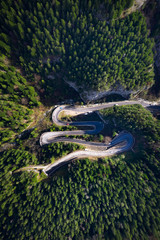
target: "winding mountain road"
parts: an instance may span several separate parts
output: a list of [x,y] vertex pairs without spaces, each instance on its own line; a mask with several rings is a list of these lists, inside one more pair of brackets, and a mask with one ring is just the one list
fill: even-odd
[[110,107],[117,106],[128,105],[139,104],[146,108],[150,108],[156,105],[156,103],[152,103],[147,101],[140,100],[138,101],[131,101],[113,102],[101,104],[97,104],[88,106],[81,106],[77,107],[73,106],[67,106],[63,105],[58,107],[53,111],[52,116],[53,123],[60,126],[68,126],[66,125],[75,126],[87,126],[93,128],[89,130],[62,131],[64,132],[59,131],[53,132],[46,132],[41,135],[40,140],[40,144],[41,146],[55,142],[71,142],[88,146],[90,147],[90,150],[88,149],[73,152],[64,157],[63,157],[55,162],[44,167],[43,170],[46,175],[50,175],[63,165],[75,159],[79,159],[87,157],[104,157],[113,155],[124,152],[129,150],[133,147],[134,143],[134,139],[132,135],[128,132],[123,131],[115,138],[108,144],[95,142],[87,142],[83,140],[68,138],[62,136],[69,135],[75,135],[94,134],[98,134],[103,128],[105,124],[101,121],[96,121],[74,122],[64,122],[59,120],[59,116],[62,112],[66,115],[76,116],[77,115],[95,111]]
[[41,135],[40,140],[40,145],[42,146],[46,144],[49,144],[53,142],[58,142],[60,137],[67,135],[77,135],[92,134],[96,134],[100,132],[103,128],[105,124],[101,121],[75,122],[64,122],[58,119],[60,113],[64,112],[66,114],[64,115],[69,115],[74,116],[91,112],[99,110],[106,108],[112,107],[116,105],[117,106],[128,105],[139,104],[146,108],[151,108],[151,103],[153,107],[154,106],[156,105],[152,103],[151,102],[139,100],[140,101],[129,101],[113,102],[101,104],[97,104],[89,106],[81,106],[77,107],[73,106],[67,106],[63,105],[58,107],[53,111],[52,118],[53,123],[60,126],[68,126],[66,125],[75,126],[86,126],[94,128],[91,130],[83,130],[69,131],[59,132],[61,131],[55,132],[46,132]]

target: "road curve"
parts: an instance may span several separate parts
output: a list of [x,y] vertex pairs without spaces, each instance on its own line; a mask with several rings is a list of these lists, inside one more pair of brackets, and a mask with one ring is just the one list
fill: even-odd
[[87,151],[84,150],[76,151],[67,155],[68,156],[63,157],[52,164],[50,164],[43,168],[43,172],[48,176],[52,174],[59,168],[69,162],[76,159],[80,159],[88,157],[103,157],[110,156],[124,152],[129,150],[133,147],[134,143],[134,139],[132,135],[128,132],[121,132],[117,137],[113,139],[111,143],[108,145],[106,145],[106,149],[102,151],[87,150]]
[[61,141],[62,142],[72,142],[85,145],[90,146],[91,150],[76,151],[67,155],[67,156],[63,157],[55,162],[44,167],[43,170],[46,175],[50,175],[63,165],[75,159],[79,159],[87,157],[104,157],[109,156],[127,151],[133,147],[134,143],[134,139],[132,135],[128,132],[122,132],[108,144],[103,143],[87,142],[83,140],[67,138],[62,136],[69,135],[97,134],[104,128],[104,123],[100,121],[76,122],[70,122],[70,123],[59,120],[59,114],[62,112],[66,113],[66,115],[70,115],[74,116],[85,113],[95,111],[109,107],[113,107],[115,105],[121,106],[123,105],[140,104],[145,107],[151,106],[149,102],[129,101],[125,101],[121,102],[114,102],[89,106],[82,106],[78,107],[68,106],[60,106],[55,109],[52,114],[52,119],[55,124],[61,126],[71,125],[72,126],[89,126],[93,128],[90,130],[62,131],[64,132],[57,131],[55,132],[47,132],[42,134],[40,138],[40,144],[41,146],[55,142]]
[[[83,130],[69,131],[59,132],[61,131],[55,132],[46,132],[41,135],[40,140],[40,145],[42,146],[46,144],[49,144],[53,142],[59,142],[58,137],[61,137],[67,135],[75,135],[94,134],[98,134],[103,128],[104,127],[103,122],[99,121],[77,122],[66,122],[60,121],[58,117],[61,112],[63,112],[69,115],[75,116],[77,115],[95,111],[110,107],[112,107],[116,105],[118,106],[127,105],[139,104],[146,108],[151,108],[151,107],[156,105],[156,103],[149,102],[149,101],[140,100],[138,101],[127,101],[113,102],[100,104],[96,104],[88,106],[77,106],[79,107],[71,106],[67,106],[63,105],[58,107],[53,111],[52,116],[52,120],[56,125],[63,126],[69,125],[72,126],[88,126],[94,128],[91,130]],[[69,142],[73,142],[73,138],[72,140]],[[78,143],[77,140],[76,143]]]
[[[91,134],[95,134],[99,132],[103,129],[104,124],[103,123],[103,118],[101,118],[102,122],[100,121],[94,122],[96,121],[88,122],[72,122],[68,123],[60,121],[58,117],[60,113],[64,111],[66,115],[70,115],[75,116],[79,114],[84,114],[91,111],[95,111],[106,108],[116,105],[120,106],[124,105],[139,104],[146,108],[152,112],[156,111],[160,112],[160,107],[159,103],[146,101],[140,99],[137,101],[127,101],[106,103],[90,105],[91,106],[81,106],[77,107],[69,106],[60,106],[55,109],[52,114],[52,118],[53,122],[57,125],[63,126],[67,125],[78,126],[88,126],[92,127],[92,130],[78,130],[74,131],[52,132],[47,132],[42,134],[40,138],[40,145],[43,146],[43,145],[61,141],[66,142],[72,142],[80,144],[85,145],[86,147],[85,151],[76,151],[67,155],[67,156],[63,157],[52,164],[44,165],[30,166],[22,168],[17,170],[17,172],[25,170],[32,170],[36,172],[41,169],[48,177],[53,173],[59,168],[65,164],[73,160],[88,157],[104,157],[113,155],[124,152],[129,150],[133,147],[134,143],[134,138],[129,132],[123,131],[108,144],[97,142],[87,142],[83,140],[67,138],[63,136],[68,135],[76,135]],[[86,149],[88,145],[90,148],[90,150]]]

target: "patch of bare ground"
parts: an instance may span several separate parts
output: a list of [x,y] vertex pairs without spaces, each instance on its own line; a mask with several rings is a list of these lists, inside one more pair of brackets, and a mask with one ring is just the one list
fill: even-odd
[[112,138],[109,136],[105,136],[104,138],[104,142],[107,144],[111,142]]
[[5,57],[4,60],[5,65],[8,66],[11,64],[10,59],[7,57]]
[[50,109],[42,104],[40,106],[33,109],[33,114],[31,116],[32,121],[28,127],[27,126],[27,130],[29,128],[31,128],[35,126],[39,123],[39,121],[43,119],[44,124],[46,122],[45,126],[46,125],[47,125],[48,120],[49,119],[45,118],[44,114],[47,113],[45,112],[49,110]]
[[94,161],[98,161],[99,158],[95,157],[91,157],[89,156],[86,158],[93,162]]
[[57,55],[58,56],[50,55],[42,59],[42,63],[47,63],[49,61],[51,63],[55,62],[59,62],[61,57]]
[[35,79],[34,83],[37,84],[38,84],[41,79],[41,76],[35,73],[34,74],[34,81]]
[[58,115],[59,119],[60,119],[64,121],[71,121],[71,116],[75,116],[74,113],[75,112],[69,111],[62,111],[59,113],[59,117]]
[[120,18],[124,18],[125,17],[133,12],[134,12],[140,9],[145,5],[148,0],[135,0],[132,6],[129,8],[123,11],[120,17]]

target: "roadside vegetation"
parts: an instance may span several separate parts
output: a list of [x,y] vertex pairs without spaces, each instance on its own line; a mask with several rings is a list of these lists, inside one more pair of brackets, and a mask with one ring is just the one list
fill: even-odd
[[78,239],[89,239],[94,236],[97,239],[148,239],[149,236],[159,240],[159,227],[160,223],[159,206],[159,187],[160,182],[159,177],[159,154],[143,154],[139,157],[135,155],[133,162],[126,162],[120,157],[116,157],[110,160],[110,164],[99,164],[86,159],[72,163],[68,168],[68,172],[67,176],[55,176],[48,181],[36,182],[36,174],[31,172],[25,172],[11,175],[8,171],[2,180],[2,186],[3,194],[1,197],[1,228],[2,239],[24,239],[33,237],[35,239],[63,239],[67,238]]
[[12,136],[16,135],[25,129],[31,121],[30,117],[33,112],[32,108],[40,105],[37,94],[32,86],[30,86],[25,78],[17,71],[15,67],[10,64],[5,56],[1,54],[0,61],[0,82],[1,86],[0,93],[0,103],[1,107],[0,118],[0,126],[1,130],[0,137],[0,143],[2,144],[6,142],[11,141]]
[[144,138],[147,144],[154,144],[159,142],[160,140],[160,122],[154,118],[152,114],[148,110],[144,109],[141,105],[132,105],[126,106],[128,105],[124,106],[115,106],[111,108],[100,110],[100,112],[107,121],[109,121],[109,125],[114,129],[114,131],[126,130],[130,132],[134,135],[135,134],[140,136],[144,136]]
[[[61,174],[61,168],[55,175],[46,181],[42,173],[37,179],[37,174],[34,171],[13,173],[20,167],[42,163],[40,159],[28,150],[18,149],[14,149],[4,152],[0,155],[1,159],[1,212],[0,219],[2,224],[0,232],[3,239],[26,239],[26,237],[37,239],[63,239],[68,238],[77,239],[90,239],[94,237],[97,239],[149,239],[149,237],[159,239],[159,231],[160,221],[159,208],[160,160],[160,155],[158,144],[160,135],[159,128],[159,121],[153,118],[150,112],[137,105],[120,107],[116,106],[112,108],[99,111],[108,122],[111,131],[129,130],[136,138],[136,142],[143,139],[143,147],[134,152],[129,152],[115,157],[100,159],[97,162],[86,159],[82,160],[78,160],[69,164],[65,169],[65,173]],[[64,152],[68,153],[77,149],[77,146],[73,144],[56,143],[43,147],[39,156],[43,157],[43,161],[48,162],[54,161],[56,156],[62,156]],[[60,130],[72,130],[71,126],[61,127],[51,126],[50,130],[56,131]]]
[[[133,13],[125,18],[120,18],[122,11],[133,5],[133,0],[60,0],[38,0],[34,1],[22,0],[13,1],[9,0],[1,0],[0,5],[0,89],[0,145],[5,145],[0,151],[0,239],[4,240],[49,239],[62,240],[66,239],[79,240],[83,239],[116,240],[139,240],[160,239],[160,144],[160,122],[153,117],[150,112],[138,105],[120,107],[116,106],[100,111],[107,124],[103,132],[96,136],[82,136],[82,139],[93,141],[105,141],[104,136],[113,137],[122,130],[127,130],[132,133],[135,138],[135,147],[133,151],[113,157],[91,161],[91,159],[77,160],[60,169],[51,177],[47,179],[42,172],[30,171],[16,172],[20,168],[31,165],[48,164],[73,151],[84,148],[78,145],[58,142],[47,146],[40,147],[39,140],[42,133],[48,131],[58,131],[73,130],[77,127],[59,127],[52,125],[50,114],[42,121],[38,121],[40,112],[44,112],[47,107],[70,98],[79,101],[76,94],[66,85],[65,80],[70,80],[87,89],[102,90],[121,86],[129,90],[148,88],[154,83],[153,60],[153,53],[154,41],[149,37],[144,16],[139,12]],[[159,20],[151,35],[153,36],[159,33]],[[35,128],[28,131],[22,132],[31,124],[37,124]],[[7,143],[12,143],[8,149]]]
[[[84,147],[78,144],[70,143],[56,142],[58,143],[47,144],[49,145],[44,145],[41,150],[41,158],[45,163],[49,163],[52,162],[52,163],[61,157],[62,157],[74,151],[84,149]],[[76,127],[72,126],[57,126],[54,124],[50,127],[49,132],[54,131],[73,131],[77,129]]]
[[[88,113],[82,114],[75,116],[64,116],[60,119],[63,121],[70,122],[76,122],[93,121],[100,121],[99,117],[98,116],[95,112],[91,112],[93,113]],[[86,135],[74,135],[68,136],[69,135],[64,136],[67,137],[75,139],[79,139],[87,141],[98,142],[103,142],[104,140],[104,136],[102,134],[98,134],[94,135],[84,134]],[[70,131],[78,129],[83,130],[93,129],[92,127],[88,126],[83,126],[77,127],[71,125],[67,126],[67,129],[72,130]],[[64,128],[63,126],[62,131]],[[60,130],[62,129],[60,128],[59,128]]]

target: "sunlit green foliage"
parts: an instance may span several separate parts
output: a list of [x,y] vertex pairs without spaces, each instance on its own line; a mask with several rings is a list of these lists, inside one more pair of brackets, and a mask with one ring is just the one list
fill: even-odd
[[10,64],[8,59],[3,55],[0,58],[0,83],[1,87],[0,92],[0,104],[1,108],[0,117],[0,126],[1,130],[0,137],[0,142],[2,143],[7,142],[11,139],[13,134],[18,132],[23,131],[25,127],[27,127],[30,120],[30,115],[34,112],[28,108],[32,108],[40,104],[37,99],[37,95],[33,87],[29,85],[24,77]]
[[[148,110],[144,109],[141,105],[132,105],[126,106],[128,105],[124,106],[115,106],[112,108],[105,109],[100,111],[103,115],[106,120],[110,120],[110,123],[114,129],[119,130],[127,130],[133,133],[133,134],[137,133],[143,135],[141,136],[145,136],[146,140],[151,143],[158,142],[160,139],[160,122],[153,118],[152,114]],[[116,123],[116,127],[113,121],[113,118]]]
[[77,144],[71,143],[66,143],[68,144],[61,142],[57,142],[59,143],[54,143],[47,145],[45,145],[42,149],[42,157],[45,162],[46,163],[50,163],[50,162],[55,160],[56,159],[64,156],[72,152],[77,150],[84,149],[83,147]]
[[[50,145],[45,145],[42,147],[41,154],[41,159],[46,163],[54,162],[54,160],[59,159],[59,158],[64,156],[72,152],[77,150],[84,149],[84,147],[80,145],[72,143],[54,142],[56,143],[48,144]],[[50,128],[50,131],[72,131],[76,129],[78,129],[74,126],[57,126],[53,124]]]
[[32,154],[28,152],[23,149],[10,149],[12,150],[5,151],[2,153],[0,153],[0,163],[1,173],[0,177],[4,177],[4,175],[11,171],[12,172],[18,169],[19,168],[26,166],[30,164],[31,165],[37,164],[37,160],[35,156]]
[[[160,192],[159,188],[160,180],[160,154],[158,149],[153,151],[152,147],[156,148],[160,139],[160,129],[159,124],[148,111],[139,106],[132,106],[116,107],[100,111],[109,122],[110,129],[114,134],[121,130],[128,130],[136,136],[143,136],[148,148],[145,152],[141,151],[127,158],[120,156],[98,161],[105,163],[92,162],[88,159],[70,163],[64,176],[55,176],[49,180],[38,183],[37,178],[37,173],[29,171],[18,173],[13,172],[24,166],[48,163],[55,161],[55,159],[81,148],[74,144],[55,143],[41,148],[37,139],[39,132],[34,131],[30,134],[29,139],[17,140],[13,149],[0,152],[0,193],[0,223],[0,240],[47,239],[71,239],[76,240],[83,239],[116,240],[129,239],[144,240],[154,238],[159,240],[160,224]],[[1,111],[0,116],[0,143],[6,142],[28,125],[32,107],[39,105],[34,88],[41,92],[56,98],[55,86],[59,80],[63,82],[63,78],[74,81],[77,85],[83,85],[87,89],[103,90],[120,85],[128,89],[138,89],[150,86],[153,82],[153,41],[149,39],[144,17],[138,12],[132,14],[124,19],[119,19],[122,11],[133,4],[133,0],[86,0],[54,0],[38,0],[34,1],[22,0],[13,1],[9,0],[1,0],[0,5],[0,53],[6,54],[0,58],[0,81],[1,85],[0,96]],[[50,131],[72,130],[70,126],[66,128],[59,128],[52,126]],[[99,140],[103,141],[103,136],[99,135]],[[26,143],[35,144],[33,148]],[[35,150],[37,157],[33,154]]]
[[[154,44],[152,40],[148,38],[148,33],[143,15],[138,12],[132,14],[124,19],[117,18],[122,10],[131,4],[131,6],[133,1],[105,1],[103,11],[100,10],[102,1],[71,1],[65,0],[61,1],[46,1],[29,1],[31,2],[21,1],[17,5],[15,2],[7,4],[2,3],[1,18],[6,19],[2,27],[3,33],[0,37],[0,39],[10,46],[10,51],[13,51],[16,58],[23,68],[28,76],[32,76],[37,73],[41,79],[38,84],[45,89],[45,93],[54,93],[57,79],[58,76],[75,82],[79,85],[84,85],[86,89],[104,90],[113,87],[117,87],[120,85],[128,89],[138,89],[151,86],[153,82],[153,56],[152,49]],[[15,41],[11,41],[9,29],[11,30]],[[4,46],[4,52],[7,54],[6,46]],[[101,16],[108,13],[108,17]],[[99,8],[100,13],[96,14]],[[19,44],[17,49],[17,43]]]
[[16,134],[21,132],[28,126],[31,121],[30,117],[33,112],[34,111],[30,109],[12,101],[0,100],[1,109],[0,114],[0,126],[1,130],[0,137],[0,143],[8,142]]
[[29,121],[30,117],[30,115],[33,111],[20,105],[13,102],[8,102],[1,100],[0,101],[1,106],[0,121],[0,127],[8,127],[12,129],[12,130],[19,131],[23,130],[26,125],[27,127],[27,122]]
[[[1,239],[24,239],[28,238],[41,239],[65,239],[69,238],[76,239],[104,239],[110,240],[115,239],[131,239],[144,240],[153,237],[159,239],[160,214],[159,216],[160,203],[159,199],[160,193],[159,189],[160,179],[160,153],[158,149],[153,151],[152,146],[148,144],[147,150],[136,153],[128,153],[128,155],[122,155],[93,162],[87,159],[76,161],[68,165],[65,171],[65,176],[55,175],[47,181],[38,182],[35,173],[28,172],[18,173],[11,173],[15,170],[23,166],[42,163],[40,159],[36,159],[33,154],[23,150],[15,149],[4,152],[0,155],[1,159],[1,212],[0,216],[1,226],[0,231]],[[121,107],[115,106],[112,108],[100,111],[109,122],[110,128],[120,132],[121,129],[130,130],[135,136],[140,135],[150,137],[157,143],[159,140],[159,125],[149,112],[138,105]],[[53,157],[63,155],[62,152],[68,153],[76,149],[72,144],[66,145],[59,143],[42,147],[42,151],[41,156],[44,156],[45,162],[50,162]],[[59,130],[54,125],[50,128],[54,131]],[[117,127],[113,124],[118,121]]]
[[[68,79],[75,82],[79,85],[85,86],[85,88],[99,90],[104,90],[114,86],[118,88],[120,85],[128,89],[139,89],[147,85],[149,87],[153,82],[153,52],[152,54],[153,43],[147,36],[148,34],[144,17],[139,13],[134,13],[124,19],[113,21],[109,23],[102,21],[90,22],[89,17],[82,16],[77,25],[70,29],[70,35],[74,37],[65,39],[68,52],[66,52],[67,61]],[[80,32],[77,36],[76,29],[82,20],[83,20],[85,27],[80,29]]]
[[[122,160],[117,161],[116,167],[111,165],[105,166],[89,160],[79,161],[72,164],[66,177],[56,176],[46,182],[37,183],[33,182],[33,175],[26,173],[12,177],[8,175],[8,179],[4,178],[2,182],[3,190],[3,198],[1,198],[1,222],[3,239],[24,239],[28,238],[41,239],[65,239],[69,238],[76,239],[90,239],[94,236],[98,239],[148,239],[148,236],[155,236],[158,240],[160,223],[159,206],[159,190],[158,186],[160,183],[159,177],[154,175],[158,168],[151,170],[148,166],[146,159],[156,158],[155,157],[144,154],[134,163],[126,163]],[[10,196],[7,195],[10,189]]]
[[0,91],[1,99],[15,101],[13,102],[19,103],[25,105],[34,106],[38,105],[37,96],[37,95],[33,87],[29,86],[29,85],[24,77],[22,77],[20,73],[12,66],[8,64],[8,66],[5,62],[5,56],[1,56],[0,61],[0,81],[1,87]]

